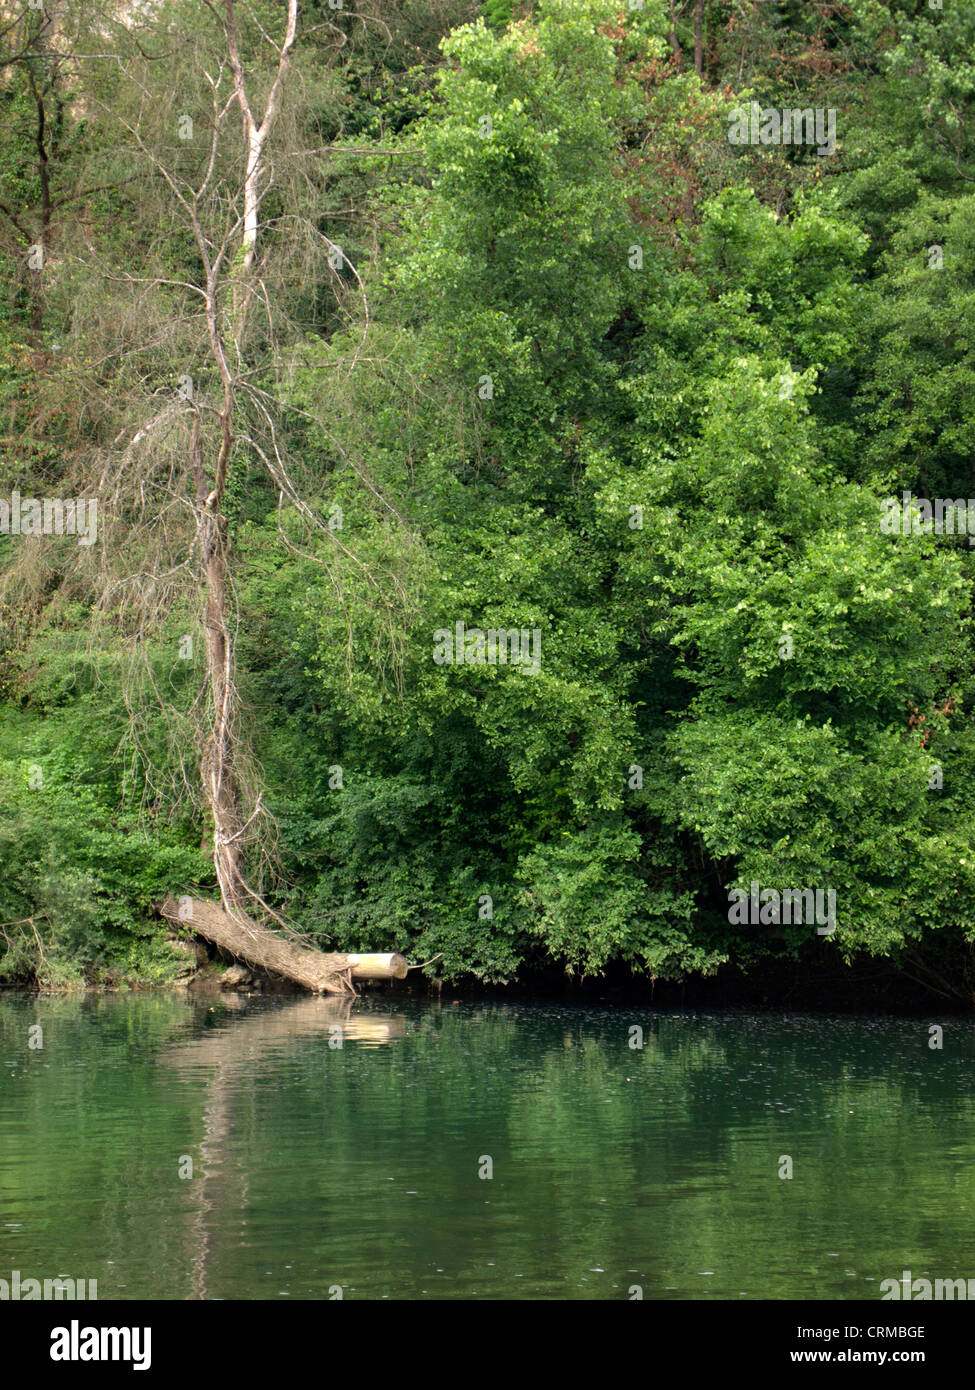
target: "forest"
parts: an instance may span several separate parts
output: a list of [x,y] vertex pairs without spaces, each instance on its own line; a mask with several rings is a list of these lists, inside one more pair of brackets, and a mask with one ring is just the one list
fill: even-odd
[[157,905],[170,893],[222,902],[331,951],[400,951],[444,980],[495,987],[550,970],[577,980],[621,972],[650,985],[827,961],[840,971],[877,960],[968,1008],[975,1002],[975,560],[975,2],[951,0],[1,0],[0,37],[0,981],[49,989],[171,983],[183,963]]

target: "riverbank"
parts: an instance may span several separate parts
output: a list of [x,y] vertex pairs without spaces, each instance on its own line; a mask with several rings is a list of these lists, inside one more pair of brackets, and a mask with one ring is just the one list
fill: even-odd
[[[472,975],[449,981],[413,973],[407,980],[359,985],[363,993],[405,999],[449,998],[505,1000],[541,999],[625,1007],[636,1004],[654,1009],[692,1008],[760,1011],[805,1010],[855,1013],[867,1009],[903,1016],[965,1016],[975,1011],[975,988],[970,988],[971,956],[959,945],[936,962],[920,958],[900,967],[888,960],[860,956],[845,966],[827,946],[816,943],[797,960],[765,960],[748,969],[728,962],[709,977],[690,975],[682,980],[663,980],[637,975],[623,965],[611,965],[600,977],[569,976],[559,966],[532,961],[507,983],[485,983]],[[105,994],[127,991],[208,994],[233,993],[301,996],[302,990],[291,983],[211,951],[200,940],[170,943],[180,956],[170,980],[118,974],[53,984],[28,978],[1,983],[0,990],[44,995]]]

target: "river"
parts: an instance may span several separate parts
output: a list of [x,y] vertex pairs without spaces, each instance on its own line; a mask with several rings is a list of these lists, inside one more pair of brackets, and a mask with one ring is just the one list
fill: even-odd
[[975,1037],[970,1021],[945,1019],[943,1047],[930,1047],[929,1020],[858,1016],[667,1012],[530,1002],[449,1000],[429,1002],[378,992],[350,1005],[335,1000],[135,993],[74,998],[0,994],[0,1277],[96,1279],[99,1300],[123,1299],[877,1299],[884,1278],[975,1275]]

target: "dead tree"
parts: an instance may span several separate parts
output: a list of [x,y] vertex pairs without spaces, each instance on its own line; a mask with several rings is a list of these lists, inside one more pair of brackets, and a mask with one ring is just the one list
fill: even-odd
[[[198,283],[182,282],[180,288],[200,302],[206,358],[217,389],[209,395],[188,390],[142,425],[131,442],[128,464],[136,466],[175,429],[185,429],[184,473],[192,500],[191,569],[202,591],[207,715],[200,739],[199,776],[212,830],[212,857],[224,909],[246,921],[245,909],[284,924],[247,871],[245,850],[267,820],[262,798],[252,785],[244,789],[229,566],[230,539],[223,505],[234,459],[244,451],[259,456],[280,498],[301,516],[303,523],[358,563],[338,537],[304,505],[292,477],[276,419],[277,402],[254,385],[249,352],[258,334],[251,330],[256,307],[266,338],[274,339],[274,290],[266,277],[275,247],[263,244],[262,205],[268,188],[290,156],[285,148],[272,157],[274,130],[280,119],[297,40],[298,0],[288,0],[278,42],[261,29],[262,43],[274,53],[269,89],[261,99],[255,93],[260,84],[244,70],[236,0],[204,1],[217,24],[221,48],[201,70],[210,96],[207,149],[190,175],[158,151],[145,133],[145,105],[154,95],[147,89],[138,118],[117,117],[136,148],[169,194],[171,208],[192,239],[201,269]],[[334,272],[336,246],[326,235],[306,227]],[[397,600],[397,579],[389,573],[369,578],[380,595],[387,579],[390,602]],[[338,253],[362,293],[364,332],[368,327],[368,308],[358,271]],[[119,464],[110,463],[107,476],[119,481]]]

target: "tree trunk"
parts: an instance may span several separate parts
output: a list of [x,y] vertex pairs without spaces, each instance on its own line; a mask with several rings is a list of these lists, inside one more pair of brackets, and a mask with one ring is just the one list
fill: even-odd
[[354,994],[352,979],[405,978],[407,971],[406,959],[395,953],[372,955],[341,953],[323,953],[288,941],[248,920],[238,909],[233,916],[214,903],[190,898],[175,899],[170,895],[160,906],[160,912],[166,919],[199,934],[236,957],[264,971],[282,976],[315,993]]
[[[218,309],[222,260],[211,261],[196,211],[192,210],[193,230],[206,272],[205,304],[211,354],[224,386],[220,417],[221,437],[210,486],[202,455],[199,412],[194,415],[190,448],[190,468],[196,490],[197,530],[206,594],[205,620],[209,691],[212,702],[212,726],[207,732],[201,757],[201,778],[213,821],[213,859],[223,905],[229,913],[237,915],[243,904],[253,900],[267,906],[248,886],[244,874],[243,835],[251,821],[244,822],[238,776],[232,634],[227,621],[227,526],[221,511],[235,439],[236,379],[228,363],[226,329]],[[241,112],[247,152],[243,190],[242,273],[231,278],[233,316],[229,329],[231,344],[242,331],[248,303],[256,288],[252,277],[257,239],[265,145],[280,104],[284,82],[297,32],[297,0],[287,0],[286,34],[279,50],[278,68],[260,124],[255,119],[246,93],[244,69],[238,53],[234,0],[225,0],[224,26],[236,97]]]
[[213,852],[215,869],[225,905],[234,909],[246,900],[247,894],[243,886],[240,801],[234,769],[232,651],[226,620],[226,525],[222,517],[205,510],[201,515],[202,544],[206,576],[206,645],[211,697],[213,704],[213,724],[207,736],[201,760],[201,773],[213,818]]
[[670,26],[668,37],[678,70],[683,70],[683,54],[677,33],[677,24],[674,0],[669,0]]
[[206,734],[200,760],[201,780],[213,821],[213,860],[224,906],[233,911],[249,897],[243,878],[242,822],[239,791],[235,774],[234,723],[233,651],[226,611],[227,546],[226,523],[219,510],[232,440],[232,395],[224,402],[223,435],[216,471],[217,485],[210,491],[203,465],[199,415],[194,417],[190,446],[190,466],[195,485],[197,513],[197,536],[206,595],[204,620],[209,691],[212,702],[212,722]]

